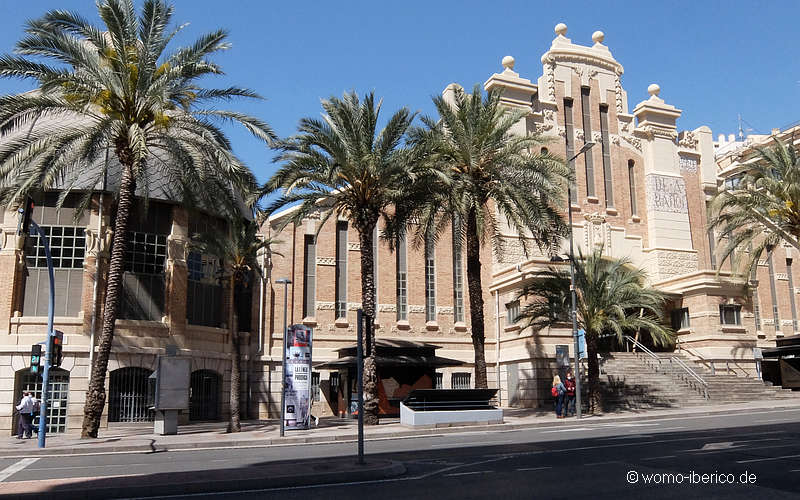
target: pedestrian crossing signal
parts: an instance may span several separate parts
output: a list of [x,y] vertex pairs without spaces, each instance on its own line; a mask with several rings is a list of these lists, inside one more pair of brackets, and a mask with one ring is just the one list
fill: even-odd
[[42,348],[41,344],[33,344],[31,350],[31,360],[30,367],[31,373],[35,374],[39,374],[40,367]]
[[62,351],[63,341],[63,332],[59,331],[54,331],[49,339],[50,367],[59,367],[61,364],[63,355]]

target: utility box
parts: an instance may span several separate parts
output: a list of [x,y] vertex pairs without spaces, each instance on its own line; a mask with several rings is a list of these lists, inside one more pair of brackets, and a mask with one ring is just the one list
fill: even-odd
[[187,357],[171,356],[158,356],[157,369],[149,378],[150,400],[155,413],[154,433],[162,435],[177,434],[178,411],[189,409],[189,398],[191,359]]

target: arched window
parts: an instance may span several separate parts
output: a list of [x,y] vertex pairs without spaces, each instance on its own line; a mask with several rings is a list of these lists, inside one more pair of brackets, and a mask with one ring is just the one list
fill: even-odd
[[[49,374],[49,388],[47,426],[47,433],[64,433],[67,429],[67,417],[70,375],[68,371],[60,368],[51,368]],[[41,400],[42,388],[42,374],[31,374],[29,367],[16,372],[15,380],[14,405],[18,404],[24,393],[29,391],[37,400]],[[18,414],[15,414],[12,424],[12,431],[16,430]],[[38,431],[39,418],[37,414],[34,419],[35,427]]]

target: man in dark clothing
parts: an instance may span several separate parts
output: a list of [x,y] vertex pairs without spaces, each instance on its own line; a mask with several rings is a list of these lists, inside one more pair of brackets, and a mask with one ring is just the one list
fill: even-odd
[[18,439],[23,439],[23,433],[26,438],[32,438],[33,425],[32,422],[34,417],[35,401],[30,392],[25,392],[23,397],[20,402],[16,407],[20,414],[18,426]]

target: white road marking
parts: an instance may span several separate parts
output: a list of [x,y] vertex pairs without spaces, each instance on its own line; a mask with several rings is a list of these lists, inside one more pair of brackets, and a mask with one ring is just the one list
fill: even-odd
[[477,446],[497,445],[506,444],[513,444],[517,441],[478,441],[476,442],[455,442],[447,443],[435,444],[428,446],[431,448],[452,448],[456,447]]
[[24,469],[31,464],[39,460],[38,456],[37,458],[25,458],[15,463],[0,471],[0,482],[4,481],[11,476],[16,473]]
[[784,460],[782,459],[796,458],[800,457],[800,455],[790,455],[788,456],[771,457],[767,458],[755,459],[736,461],[740,464],[758,462],[767,461]]
[[602,462],[599,462],[582,464],[585,466],[590,466],[605,465],[610,464],[621,463],[618,461],[606,461]]
[[532,471],[541,470],[550,469],[553,467],[547,466],[544,466],[540,467],[523,468],[519,468],[515,469],[518,471]]
[[642,460],[655,460],[671,458],[676,458],[676,456],[674,455],[667,455],[663,456],[653,457],[645,458],[640,459]]
[[787,419],[785,418],[777,418],[775,419],[759,419],[752,421],[755,423],[766,423],[773,422],[784,421]]
[[579,431],[583,431],[592,430],[591,428],[585,427],[579,427],[575,428],[565,428],[554,430],[540,432],[543,433],[549,433],[564,432]]
[[481,474],[490,473],[494,471],[474,471],[472,472],[464,472],[458,473],[446,474],[445,477],[452,477],[470,475]]

